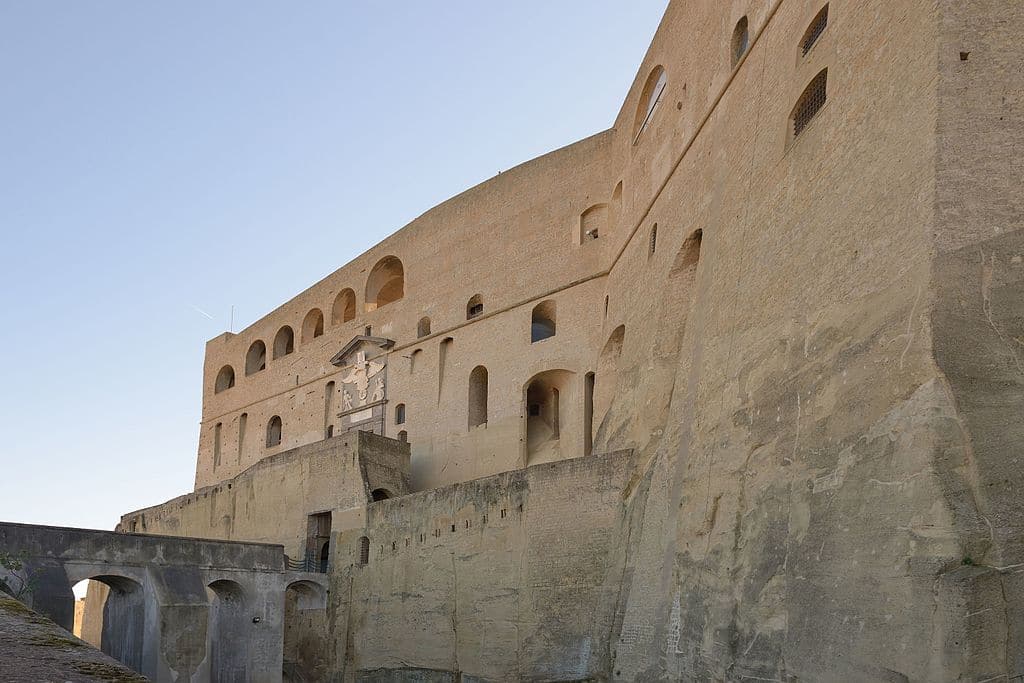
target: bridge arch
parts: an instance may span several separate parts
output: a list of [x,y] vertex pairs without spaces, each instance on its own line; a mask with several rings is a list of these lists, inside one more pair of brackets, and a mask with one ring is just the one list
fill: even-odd
[[144,671],[145,662],[147,613],[150,608],[145,588],[145,578],[131,568],[96,567],[65,565],[65,571],[71,588],[85,579],[105,585],[106,590],[100,596],[91,600],[102,620],[99,646],[102,651],[135,671]]

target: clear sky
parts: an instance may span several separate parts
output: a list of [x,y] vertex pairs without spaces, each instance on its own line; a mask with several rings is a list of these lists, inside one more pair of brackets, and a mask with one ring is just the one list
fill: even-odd
[[0,5],[0,227],[3,249],[0,296],[4,316],[0,520],[111,529],[122,513],[164,501],[193,489],[204,342],[227,329],[233,304],[235,331],[248,325],[438,203],[505,169],[611,126],[668,0],[451,0],[383,2],[226,0],[1,0]]

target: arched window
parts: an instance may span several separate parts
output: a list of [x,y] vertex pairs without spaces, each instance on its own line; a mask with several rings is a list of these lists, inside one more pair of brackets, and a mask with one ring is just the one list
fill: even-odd
[[810,23],[803,36],[800,43],[802,55],[806,56],[810,51],[824,31],[827,26],[828,20],[828,11],[829,7],[827,2]]
[[417,327],[417,338],[421,338],[427,336],[431,333],[431,321],[429,317],[424,317],[419,320]]
[[283,427],[282,420],[279,416],[275,416],[270,419],[267,426],[266,445],[268,448],[277,446],[281,444]]
[[364,536],[359,538],[359,565],[364,565],[368,564],[369,556],[369,539]]
[[406,407],[404,403],[398,403],[395,408],[395,424],[398,425],[404,424],[406,420]]
[[651,120],[660,102],[667,84],[667,75],[663,67],[659,65],[652,70],[641,93],[635,118],[633,136],[635,145]]
[[255,373],[264,370],[266,366],[266,346],[262,340],[256,340],[250,347],[246,355],[245,372],[247,376]]
[[656,250],[658,226],[656,222],[652,227],[650,234],[649,241],[649,250],[648,257],[653,256]]
[[733,32],[730,45],[731,61],[731,67],[735,67],[746,52],[749,45],[749,37],[748,20],[745,15],[737,23]]
[[408,435],[407,431],[403,430],[399,431],[397,436],[398,440],[404,443],[408,443]]
[[404,268],[402,263],[396,256],[387,256],[379,261],[372,269],[367,279],[365,295],[365,310],[369,312],[404,298]]
[[824,105],[826,101],[827,81],[827,69],[823,69],[813,78],[799,98],[791,114],[792,130],[794,137],[798,136],[807,126]]
[[488,420],[488,372],[485,366],[476,366],[471,373],[469,380],[468,403],[468,425],[470,429],[486,424]]
[[306,343],[324,334],[324,317],[322,311],[318,308],[314,308],[307,313],[302,325],[302,343]]
[[481,295],[476,293],[467,303],[466,310],[466,319],[468,320],[482,315],[484,311],[484,307]]
[[548,300],[536,305],[532,310],[531,325],[531,344],[555,336],[556,332],[556,305],[554,301]]
[[219,393],[227,389],[234,387],[235,383],[235,374],[233,369],[230,365],[226,365],[219,370],[215,383],[215,393]]
[[354,319],[356,315],[356,305],[355,292],[349,288],[345,288],[337,296],[334,301],[332,309],[332,325],[340,324]]
[[581,244],[598,239],[601,233],[607,225],[608,217],[608,208],[606,204],[597,204],[586,209],[580,216],[580,229],[579,240]]
[[277,359],[294,352],[294,334],[291,326],[285,325],[276,333],[273,348],[273,359]]

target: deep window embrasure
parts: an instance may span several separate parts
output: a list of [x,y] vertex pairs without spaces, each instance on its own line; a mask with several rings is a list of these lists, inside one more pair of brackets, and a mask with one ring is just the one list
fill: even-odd
[[824,31],[828,24],[828,11],[829,7],[827,3],[819,12],[811,22],[806,31],[801,41],[801,45],[802,55],[807,55]]
[[799,135],[803,131],[826,102],[827,78],[827,68],[815,76],[801,95],[794,108],[791,118],[794,137]]

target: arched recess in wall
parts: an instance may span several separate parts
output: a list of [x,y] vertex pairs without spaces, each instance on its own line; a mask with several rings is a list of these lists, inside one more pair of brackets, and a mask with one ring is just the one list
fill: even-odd
[[579,231],[578,242],[582,244],[598,239],[603,234],[607,234],[606,230],[608,221],[608,205],[601,203],[588,208],[580,215]]
[[248,643],[251,638],[249,630],[252,626],[246,594],[241,585],[232,580],[222,579],[211,582],[207,588],[209,606],[207,636],[207,651],[210,655],[210,679],[214,681],[248,681],[247,665],[249,657]]
[[371,493],[371,497],[372,501],[380,501],[389,499],[393,497],[393,494],[388,490],[384,488],[376,488]]
[[401,261],[395,256],[388,256],[381,259],[372,269],[367,279],[365,294],[365,310],[369,312],[404,298],[404,267]]
[[556,335],[556,303],[552,300],[546,300],[536,305],[533,309],[531,315],[531,343],[535,343]]
[[747,17],[743,16],[736,24],[733,31],[730,43],[730,51],[731,67],[735,68],[748,49],[749,43],[749,25]]
[[404,430],[399,431],[397,436],[398,440],[404,443],[408,443],[408,431]]
[[283,618],[283,659],[291,674],[289,680],[304,681],[323,680],[323,655],[320,649],[309,644],[310,622],[317,619],[316,613],[310,610],[323,611],[326,606],[327,592],[324,587],[312,581],[300,580],[289,584],[285,587]]
[[487,424],[488,418],[488,370],[482,365],[474,368],[470,374],[468,392],[468,426],[470,430]]
[[654,360],[659,363],[664,362],[675,367],[678,363],[678,355],[687,326],[689,314],[695,295],[697,266],[699,261],[702,241],[702,230],[697,229],[684,241],[674,259],[659,306],[660,318],[654,351]]
[[290,326],[286,325],[280,328],[275,336],[273,347],[273,359],[277,359],[290,354],[294,351],[294,332]]
[[324,334],[324,317],[322,311],[318,308],[314,308],[308,312],[303,321],[301,338],[303,345]]
[[332,308],[332,325],[337,325],[352,320],[356,317],[356,298],[354,290],[347,288],[341,291],[335,299]]
[[663,433],[669,417],[669,408],[677,381],[685,381],[693,354],[689,350],[682,356],[684,339],[693,325],[691,320],[697,295],[697,274],[703,232],[697,229],[685,239],[675,255],[666,280],[654,307],[657,317],[652,337],[654,341],[650,363],[639,377],[639,382],[630,381],[630,387],[634,394],[634,400],[648,406],[641,419],[631,420],[628,430],[623,430],[619,414],[607,423],[604,436],[616,435],[616,443],[601,445],[605,448],[639,446]]
[[609,207],[609,228],[613,230],[617,230],[622,219],[622,212],[623,208],[622,203],[623,187],[623,183],[620,179],[613,190],[611,201]]
[[625,326],[620,325],[614,329],[603,347],[598,360],[598,365],[594,381],[593,415],[599,433],[610,408],[617,389],[619,376],[619,363],[624,342]]
[[215,393],[219,393],[235,386],[235,375],[233,367],[229,365],[226,365],[221,368],[216,377],[214,389]]
[[268,448],[275,447],[281,444],[283,435],[283,424],[282,419],[278,416],[273,416],[268,423],[266,433],[266,445]]
[[653,68],[648,77],[639,99],[634,122],[633,135],[633,142],[636,143],[653,118],[667,86],[667,74],[662,66],[658,65]]
[[431,333],[431,321],[429,317],[423,317],[418,321],[417,326],[417,338],[421,338],[427,336]]
[[249,348],[246,355],[245,370],[245,374],[248,376],[265,369],[266,365],[266,346],[262,340],[256,340]]
[[468,320],[482,315],[484,311],[484,306],[481,294],[476,294],[470,298],[466,306],[466,319]]
[[526,451],[525,460],[527,465],[549,462],[577,455],[562,446],[563,430],[570,428],[566,418],[574,398],[573,386],[574,372],[558,369],[543,372],[534,376],[524,387],[524,397],[526,421],[526,432],[525,437]]

